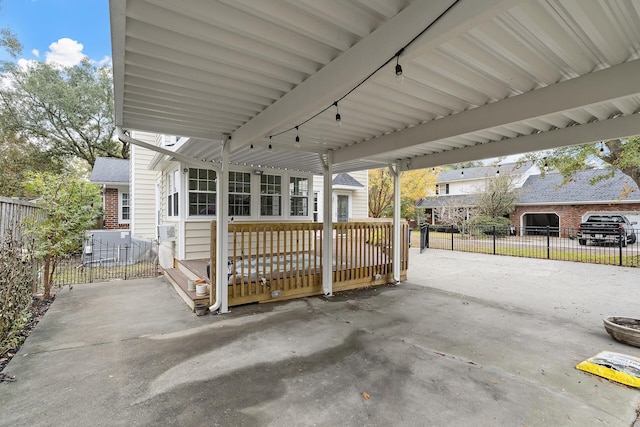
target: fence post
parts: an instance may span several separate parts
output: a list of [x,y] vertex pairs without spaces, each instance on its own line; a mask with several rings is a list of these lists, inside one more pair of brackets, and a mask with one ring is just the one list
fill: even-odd
[[624,244],[625,242],[626,244],[626,238],[624,234],[624,231],[621,227],[619,230],[619,266],[623,266],[623,259],[622,261],[623,254],[623,239],[625,240]]
[[451,228],[451,249],[453,252],[454,248],[454,226],[452,223]]
[[125,245],[125,251],[124,270],[124,280],[127,280],[127,275],[129,264],[128,262],[129,258],[129,245]]
[[550,259],[550,227],[548,224],[546,227],[546,237],[547,255],[547,259]]
[[493,254],[496,255],[496,226],[494,225],[492,226],[493,238]]

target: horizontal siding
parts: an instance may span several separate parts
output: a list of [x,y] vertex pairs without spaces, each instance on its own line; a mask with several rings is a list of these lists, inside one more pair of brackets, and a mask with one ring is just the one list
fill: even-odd
[[211,243],[210,221],[185,221],[185,226],[184,230],[185,236],[185,260],[202,259],[210,259]]
[[[147,169],[155,153],[152,151],[135,145],[131,147],[131,179],[132,215],[131,228],[133,237],[151,239],[155,239],[157,234],[156,223],[156,181],[158,178],[158,172]],[[150,133],[136,132],[134,137],[144,142],[154,144],[156,140],[156,134]]]

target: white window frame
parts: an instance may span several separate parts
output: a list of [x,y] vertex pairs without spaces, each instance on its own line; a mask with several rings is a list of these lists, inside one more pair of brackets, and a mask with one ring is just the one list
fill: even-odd
[[[218,207],[217,204],[217,172],[211,169],[193,168],[188,168],[186,175],[186,191],[187,198],[185,203],[187,215],[190,219],[206,218],[210,219],[216,217]],[[200,194],[213,195],[214,203],[213,201],[214,213],[201,213],[191,214],[191,194],[202,195]],[[196,171],[197,175],[195,181],[198,185],[202,182],[207,182],[207,189],[205,190],[199,188],[191,189],[192,178],[191,177],[192,170]],[[212,180],[201,179],[200,174],[204,172],[208,174],[212,172],[214,175],[214,179]],[[213,190],[210,190],[212,183],[213,185]],[[209,204],[205,207],[208,209]]]
[[167,205],[167,218],[179,218],[180,208],[180,175],[179,168],[175,168],[167,173],[167,193],[166,197]]
[[[288,180],[289,182],[288,188],[289,204],[289,217],[294,218],[309,218],[311,208],[313,207],[310,204],[310,197],[312,194],[312,178],[305,176],[290,175]],[[307,181],[306,195],[299,195],[293,193],[294,187],[293,188],[294,182],[291,181],[296,179],[303,180]],[[296,214],[292,212],[295,205],[294,199],[306,199],[306,213],[302,214]]]
[[[129,224],[131,220],[132,211],[131,206],[131,195],[129,191],[118,190],[118,222],[121,224]],[[125,219],[123,214],[123,210],[125,207],[128,208],[128,214],[129,218]],[[126,193],[127,205],[124,205],[123,197]]]
[[[261,218],[281,218],[283,215],[284,206],[283,208],[282,186],[283,187],[282,183],[285,178],[282,174],[268,174],[264,173],[259,176],[259,183],[258,185],[260,194],[259,201],[259,214]],[[263,214],[263,198],[271,198],[273,201],[272,206],[279,208],[279,213],[275,214]],[[271,177],[276,178],[280,180],[280,182],[276,184],[275,182],[269,182],[263,183],[263,179],[268,179]],[[277,192],[271,192],[276,189],[276,185],[280,190]]]
[[[253,184],[252,175],[250,171],[233,170],[229,171],[228,180],[228,192],[229,202],[227,208],[229,217],[248,219],[252,217],[252,212],[254,208],[252,201],[253,199],[253,189],[256,187]],[[249,197],[249,202],[246,206],[249,210],[248,214],[240,214],[236,212],[232,212],[231,205],[232,207],[232,200],[234,196]],[[248,175],[248,180],[238,181],[232,181],[231,174],[243,174],[245,179]],[[240,192],[238,186],[244,187],[245,185],[249,185],[249,192],[245,192],[243,187]],[[244,203],[243,205],[235,205],[238,206],[245,207]]]

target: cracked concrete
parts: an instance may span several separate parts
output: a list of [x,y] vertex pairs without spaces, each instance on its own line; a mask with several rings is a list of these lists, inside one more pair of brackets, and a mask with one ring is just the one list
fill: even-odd
[[525,425],[529,426],[598,425],[633,426],[640,392],[575,370],[574,365],[604,349],[640,356],[640,349],[613,341],[602,328],[603,315],[631,315],[638,310],[637,269],[501,257],[430,250],[422,254],[412,248],[408,282],[398,286],[385,286],[340,294],[330,298],[317,297],[294,301],[238,307],[226,315],[195,317],[162,279],[155,279],[76,286],[72,291],[64,290],[5,372],[16,376],[17,382],[0,384],[0,426],[33,425],[372,425]]

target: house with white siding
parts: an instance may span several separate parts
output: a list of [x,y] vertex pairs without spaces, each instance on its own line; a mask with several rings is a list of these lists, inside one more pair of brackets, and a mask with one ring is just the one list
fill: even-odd
[[[130,226],[132,237],[147,239],[160,239],[160,263],[163,268],[172,268],[175,261],[209,259],[211,247],[211,221],[215,220],[217,209],[216,186],[216,171],[204,164],[200,167],[182,162],[176,157],[155,152],[133,144],[131,148],[129,191],[131,203]],[[321,222],[323,218],[323,177],[300,171],[268,168],[258,164],[238,165],[231,167],[229,182],[229,216],[234,223],[253,222]],[[339,222],[365,220],[368,216],[368,171],[357,171],[349,174],[345,173],[335,174],[333,180],[333,222]],[[204,141],[144,132],[133,132],[133,138],[179,154],[200,145]]]

